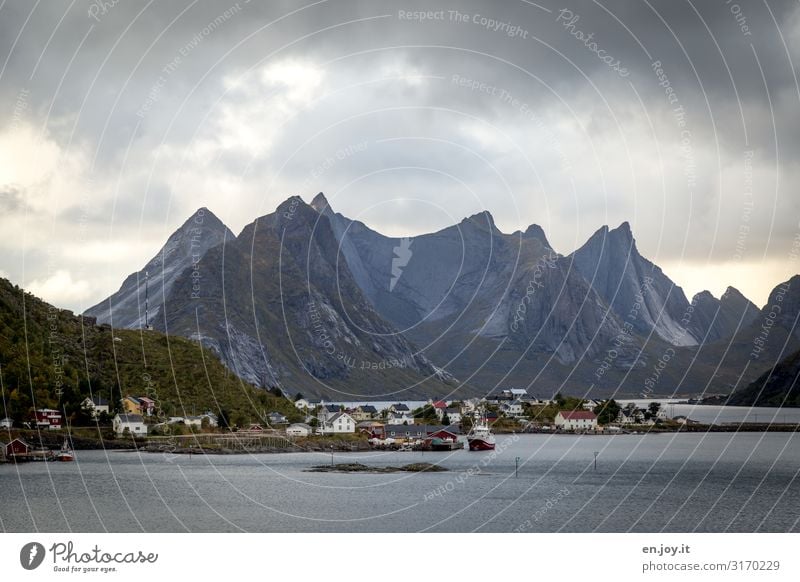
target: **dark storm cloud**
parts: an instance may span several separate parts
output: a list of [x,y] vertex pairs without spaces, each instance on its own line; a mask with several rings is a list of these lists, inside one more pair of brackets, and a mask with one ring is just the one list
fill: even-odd
[[[339,192],[334,206],[348,214],[370,214],[374,225],[399,232],[432,229],[487,207],[508,230],[540,221],[560,251],[569,252],[602,223],[632,220],[641,245],[664,258],[731,258],[741,224],[748,152],[752,152],[753,187],[759,200],[746,241],[753,256],[780,256],[797,230],[796,163],[800,141],[796,116],[799,101],[793,60],[800,51],[800,21],[796,2],[747,3],[730,1],[404,2],[331,1],[327,2],[86,2],[9,0],[0,11],[0,96],[8,114],[0,119],[0,133],[29,125],[68,152],[84,151],[86,167],[61,206],[61,219],[103,231],[112,222],[117,232],[134,232],[139,224],[180,224],[194,208],[220,200],[236,202],[218,210],[234,230],[292,193],[308,196],[319,190]],[[319,85],[306,78],[311,96],[287,96],[291,84],[261,78],[270,63],[296,63],[322,69]],[[368,147],[319,173],[320,164],[341,149],[365,141]],[[418,207],[394,199],[426,199],[438,209],[421,221]],[[0,204],[22,204],[19,194],[7,194]],[[421,75],[419,80],[387,80],[394,75]],[[367,210],[375,205],[393,208],[388,214]]]

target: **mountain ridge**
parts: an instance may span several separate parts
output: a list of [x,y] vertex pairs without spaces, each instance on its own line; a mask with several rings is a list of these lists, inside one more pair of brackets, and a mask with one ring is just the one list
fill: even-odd
[[[436,394],[456,390],[485,392],[500,384],[542,383],[609,394],[635,394],[653,375],[652,369],[666,353],[673,353],[674,369],[658,374],[666,391],[711,383],[731,384],[739,373],[732,356],[742,358],[761,312],[732,286],[718,299],[702,291],[690,303],[680,288],[659,267],[641,255],[627,220],[615,228],[600,226],[582,246],[566,257],[553,251],[542,228],[534,224],[508,235],[499,230],[489,212],[479,212],[438,231],[411,237],[389,237],[335,211],[321,191],[307,204],[298,196],[289,197],[271,213],[255,219],[230,241],[228,232],[195,263],[204,277],[201,287],[206,296],[192,306],[192,278],[185,268],[170,285],[158,322],[166,331],[197,339],[210,347],[238,374],[257,384],[291,386],[310,394],[350,390],[354,383],[369,384],[369,376],[354,373],[348,361],[370,362],[375,352],[408,365],[386,367],[381,381],[393,391],[434,381]],[[326,343],[317,336],[348,345],[332,359],[324,354]],[[711,357],[720,357],[727,363],[715,380]],[[733,341],[737,348],[725,351],[714,346]],[[373,395],[381,389],[371,385],[363,389]],[[459,388],[460,381],[478,385]]]

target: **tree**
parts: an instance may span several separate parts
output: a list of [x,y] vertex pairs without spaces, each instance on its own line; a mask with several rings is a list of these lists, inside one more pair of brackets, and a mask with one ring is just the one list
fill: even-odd
[[304,399],[304,397],[302,393],[299,392],[295,395],[294,402],[298,402],[299,400]]
[[229,429],[231,428],[230,422],[229,415],[228,411],[224,409],[220,409],[218,417],[218,428]]
[[620,405],[612,398],[601,403],[595,407],[594,412],[598,417],[598,424],[607,424],[615,422],[618,415],[621,409]]
[[434,422],[438,420],[436,416],[435,409],[430,405],[426,405],[412,411],[412,416],[416,419],[420,420],[427,423],[430,422]]
[[449,426],[450,425],[450,421],[449,417],[450,416],[445,413],[442,418],[442,422],[445,426]]

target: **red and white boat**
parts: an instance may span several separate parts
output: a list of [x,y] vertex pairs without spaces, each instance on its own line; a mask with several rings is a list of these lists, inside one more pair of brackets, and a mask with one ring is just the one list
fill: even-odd
[[54,460],[62,462],[67,462],[74,461],[74,453],[68,444],[67,440],[65,439],[59,452],[55,456]]
[[468,445],[470,451],[481,451],[494,450],[496,442],[494,436],[491,431],[485,418],[483,418],[475,425],[467,437]]

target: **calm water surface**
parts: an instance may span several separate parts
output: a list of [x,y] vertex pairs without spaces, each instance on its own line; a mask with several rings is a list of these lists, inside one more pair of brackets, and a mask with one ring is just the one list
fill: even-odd
[[[355,461],[375,465],[400,465],[418,461],[437,462],[451,471],[432,474],[333,474],[304,472],[312,465],[330,463],[331,455],[312,453],[261,455],[172,457],[124,452],[78,451],[78,462],[0,465],[0,529],[6,531],[145,531],[149,532],[210,531],[376,531],[399,532],[432,531],[497,531],[642,532],[799,531],[800,510],[800,435],[789,433],[719,433],[603,436],[527,435],[498,437],[498,452],[401,453],[397,452],[335,454],[335,462]],[[514,476],[517,456],[520,471]],[[598,451],[596,471],[592,459]]]

